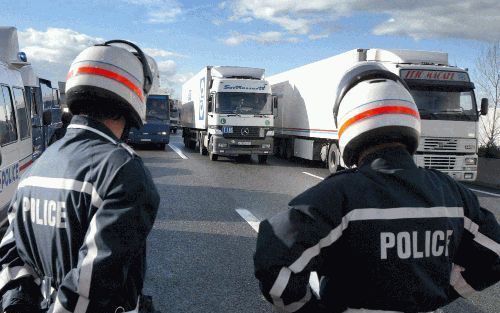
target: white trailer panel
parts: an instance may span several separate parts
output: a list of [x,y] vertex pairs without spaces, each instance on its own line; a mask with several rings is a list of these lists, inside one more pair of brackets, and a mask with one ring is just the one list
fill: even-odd
[[342,54],[313,63],[272,76],[268,78],[274,95],[278,97],[278,110],[275,120],[276,135],[284,135],[313,138],[336,139],[338,138],[333,116],[333,108],[336,97],[337,87],[345,72],[359,60],[359,54],[355,49]]
[[207,97],[210,80],[210,67],[206,67],[198,73],[184,84],[182,85],[181,117],[181,123],[183,127],[198,129],[207,129],[207,116],[206,111]]

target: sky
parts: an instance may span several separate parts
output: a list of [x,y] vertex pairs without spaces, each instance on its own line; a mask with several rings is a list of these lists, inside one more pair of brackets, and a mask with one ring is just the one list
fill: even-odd
[[476,59],[487,45],[500,40],[500,0],[313,0],[301,1],[279,0],[187,1],[165,0],[53,0],[49,1],[1,0],[0,26],[17,26],[21,50],[25,52],[40,76],[55,81],[64,81],[71,62],[80,51],[93,44],[113,39],[131,40],[156,59],[161,73],[161,84],[176,98],[180,97],[182,83],[207,65],[232,65],[264,68],[268,76],[357,48],[409,49],[445,52],[449,54],[449,63],[464,68],[469,68],[473,78]]

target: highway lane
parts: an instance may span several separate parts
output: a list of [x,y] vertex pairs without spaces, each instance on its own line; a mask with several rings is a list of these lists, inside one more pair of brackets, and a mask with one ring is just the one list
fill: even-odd
[[[169,147],[164,151],[137,150],[152,173],[161,196],[161,202],[157,221],[149,239],[149,264],[145,292],[154,296],[154,301],[158,309],[164,312],[272,312],[271,307],[260,294],[257,282],[253,275],[253,255],[258,222],[286,209],[289,201],[299,193],[316,184],[324,177],[328,176],[328,171],[313,164],[298,161],[292,162],[271,157],[267,165],[259,165],[255,160],[240,163],[230,159],[221,158],[216,162],[209,161],[208,157],[184,148],[179,135],[171,137],[171,145],[176,151]],[[500,289],[498,285],[469,300],[460,300],[444,309],[446,313],[457,312],[485,313],[498,312]],[[477,193],[481,204],[492,211],[500,220],[500,191],[489,190],[474,186],[473,188],[487,193]],[[253,221],[252,226],[244,220],[244,216]],[[248,212],[252,216],[245,215],[240,212]]]

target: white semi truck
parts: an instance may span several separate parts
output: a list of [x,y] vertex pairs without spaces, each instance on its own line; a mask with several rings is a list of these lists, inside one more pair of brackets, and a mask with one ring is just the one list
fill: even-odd
[[422,122],[421,141],[414,158],[418,166],[440,170],[459,180],[474,181],[477,175],[478,121],[479,114],[487,114],[487,99],[481,100],[481,111],[477,107],[473,85],[466,70],[448,64],[448,57],[446,53],[406,50],[356,49],[314,63],[308,64],[267,78],[278,101],[274,103],[275,123],[275,153],[282,157],[289,158],[293,156],[310,160],[320,160],[326,162],[331,172],[335,172],[342,164],[338,144],[338,135],[334,120],[333,109],[338,92],[340,82],[346,72],[354,66],[363,62],[375,62],[399,76],[407,83],[419,109]]
[[182,86],[181,122],[183,130],[184,143],[186,147],[199,149],[200,154],[208,154],[211,160],[217,160],[219,156],[246,156],[257,155],[260,163],[265,163],[269,154],[273,152],[273,118],[271,89],[268,82],[264,78],[264,69],[229,66],[207,66]]

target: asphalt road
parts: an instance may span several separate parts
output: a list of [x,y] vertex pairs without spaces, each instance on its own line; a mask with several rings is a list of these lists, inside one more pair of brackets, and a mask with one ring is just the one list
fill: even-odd
[[[307,162],[296,161],[292,162],[271,157],[266,165],[259,165],[255,159],[248,162],[239,162],[221,157],[218,162],[211,162],[208,157],[184,148],[181,136],[171,136],[171,145],[164,151],[137,149],[151,173],[161,196],[160,208],[154,228],[149,238],[148,269],[145,292],[153,296],[156,308],[162,312],[229,312],[273,312],[271,305],[260,294],[257,281],[253,275],[253,260],[258,222],[286,209],[290,200],[328,175],[328,170]],[[469,300],[460,300],[443,309],[447,313],[500,313],[500,283]],[[500,221],[500,190],[487,190],[480,187],[470,186],[475,189],[486,193],[477,192],[482,206],[494,212]]]

